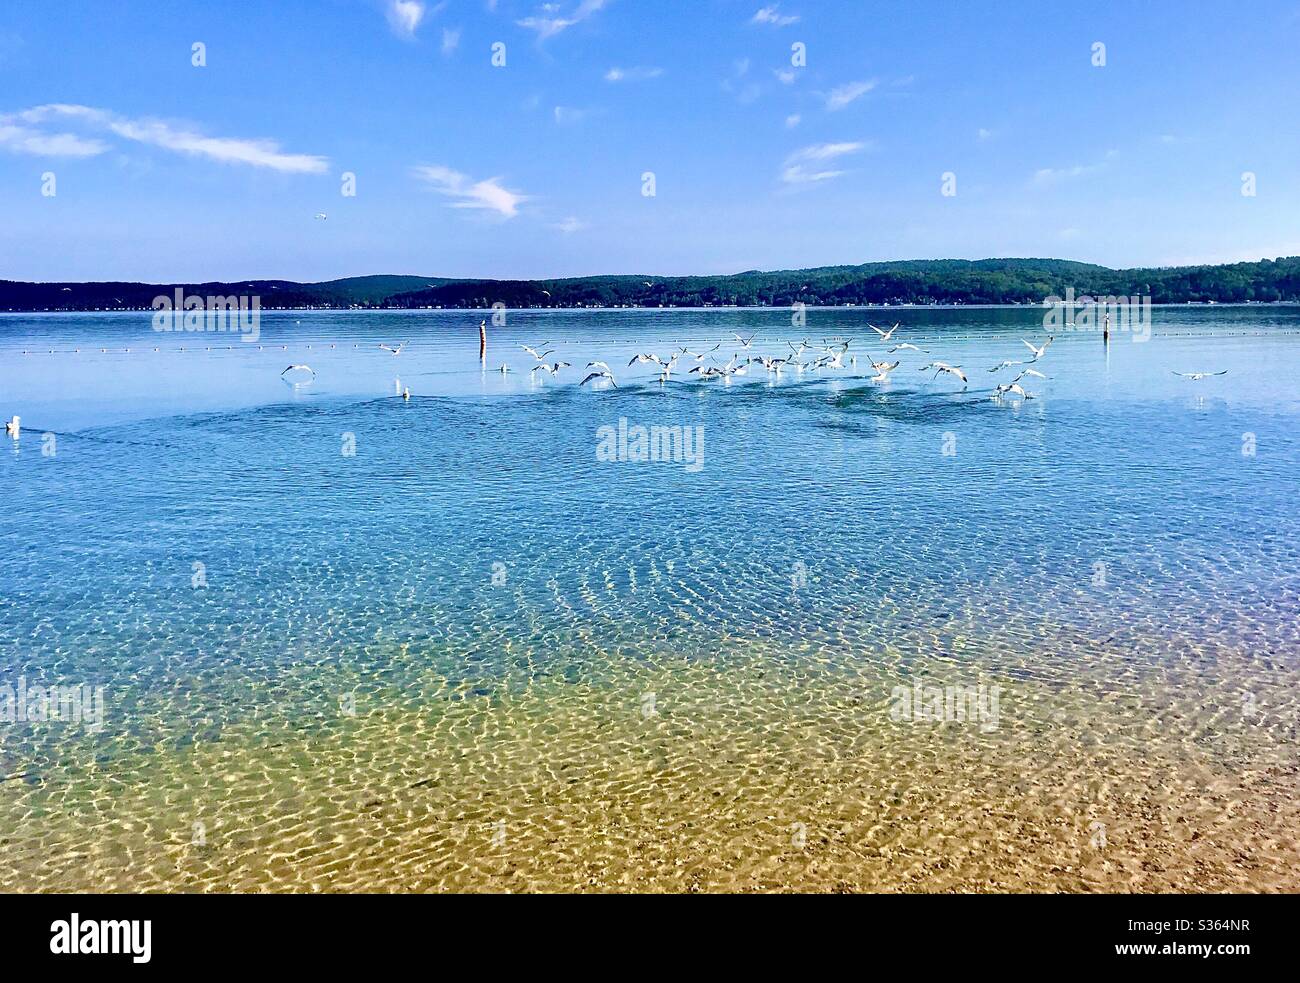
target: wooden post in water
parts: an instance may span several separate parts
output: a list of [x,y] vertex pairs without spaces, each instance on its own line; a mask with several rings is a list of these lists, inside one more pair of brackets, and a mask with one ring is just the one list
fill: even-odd
[[480,322],[480,361],[484,363],[486,352],[486,321],[485,319]]

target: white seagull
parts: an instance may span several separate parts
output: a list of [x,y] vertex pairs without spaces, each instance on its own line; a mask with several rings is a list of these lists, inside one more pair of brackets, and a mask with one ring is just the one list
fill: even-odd
[[723,369],[716,366],[706,366],[698,365],[690,370],[690,373],[700,372],[702,379],[707,379],[724,377],[728,374]]
[[877,382],[885,382],[889,381],[889,374],[896,369],[902,362],[897,360],[892,363],[876,362],[868,358],[870,365],[879,373],[868,381]]
[[700,353],[696,353],[684,348],[681,349],[681,354],[691,355],[698,361],[702,361],[707,356],[720,348],[720,342],[712,348]]
[[1021,340],[1033,353],[1033,357],[1032,362],[1041,359],[1054,339],[1054,336],[1050,336],[1047,340],[1041,347],[1037,347],[1026,340]]
[[11,436],[15,439],[19,438],[21,431],[20,417],[17,414],[12,419],[5,424],[7,434]]
[[[583,379],[579,386],[584,385],[594,379],[607,379],[614,388],[618,388],[614,377],[611,371],[607,367],[600,371],[592,372]],[[603,365],[605,363],[591,363]]]
[[409,342],[409,340],[403,342],[395,347],[384,344],[379,344],[378,347],[383,350],[387,351],[396,356],[400,354],[402,350]]
[[988,371],[992,372],[996,372],[1009,367],[1025,364],[1024,361],[1004,360],[1004,361],[993,367]]
[[733,333],[733,335],[744,350],[749,350],[757,335],[751,335],[749,339],[747,340],[737,333]]
[[927,371],[932,368],[936,370],[933,378],[937,379],[939,374],[946,372],[956,376],[965,384],[969,383],[967,377],[961,370],[961,366],[952,366],[940,361],[935,361],[922,367],[919,371]]
[[[290,364],[281,373],[282,380],[286,374],[292,371],[304,371],[309,372],[313,380],[316,374],[310,366],[305,364]],[[292,380],[284,380],[289,383]],[[295,385],[299,383],[294,382]]]
[[909,343],[901,343],[888,350],[890,354],[892,354],[900,350],[910,350],[919,352],[925,354],[929,354],[928,350],[921,349],[916,345]]
[[882,341],[888,342],[893,334],[900,325],[897,323],[887,332],[873,325],[868,325],[881,336]]
[[596,368],[602,369],[607,374],[612,372],[610,367],[605,361],[593,361],[588,363],[586,367],[589,369]]
[[1027,393],[1018,383],[1014,382],[1009,384],[1001,384],[995,387],[995,393],[1000,396],[1005,393],[1017,394],[1024,399],[1030,399],[1035,398],[1034,394]]
[[1194,381],[1199,381],[1208,377],[1226,375],[1227,369],[1215,372],[1196,372],[1184,373],[1175,371],[1173,374]]
[[552,364],[542,363],[534,367],[531,371],[532,374],[542,370],[546,371],[554,377],[561,367],[569,367],[571,363],[559,361]]
[[[540,353],[535,349],[526,345],[520,345],[519,347],[534,357],[538,362],[543,362],[547,355],[551,354],[553,350],[548,350],[544,352]],[[544,347],[546,343],[543,343],[543,345],[538,347]]]

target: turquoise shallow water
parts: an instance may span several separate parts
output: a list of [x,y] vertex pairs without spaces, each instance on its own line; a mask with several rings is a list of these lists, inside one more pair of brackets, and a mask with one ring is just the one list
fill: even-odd
[[[1295,507],[1300,460],[1300,310],[1275,308],[1157,309],[1151,341],[1062,333],[1037,366],[1052,378],[1024,380],[1038,399],[992,399],[993,364],[1027,355],[1021,337],[1042,341],[1041,312],[1026,310],[811,311],[804,330],[779,311],[511,312],[506,328],[491,328],[487,372],[477,365],[477,312],[266,314],[259,347],[220,336],[158,336],[144,314],[0,316],[0,413],[23,416],[23,439],[0,446],[0,681],[82,682],[106,687],[105,727],[93,736],[66,726],[0,723],[7,788],[40,782],[73,757],[110,769],[116,756],[217,744],[228,731],[273,733],[327,718],[338,704],[340,673],[363,692],[418,692],[430,673],[467,684],[465,699],[498,700],[522,678],[579,686],[600,680],[611,662],[673,656],[725,666],[738,638],[759,643],[775,665],[876,663],[903,678],[930,659],[1050,684],[1189,663],[1202,668],[1206,695],[1230,704],[1252,689],[1241,662],[1294,682],[1300,654],[1300,514]],[[721,344],[722,362],[736,346],[730,332],[758,333],[755,349],[777,354],[788,339],[854,337],[850,353],[884,355],[865,322],[879,318],[933,355],[904,352],[889,384],[869,383],[867,366],[771,378],[759,368],[723,384],[679,375],[665,385],[626,362],[634,352]],[[598,461],[599,428],[629,425],[702,427],[701,463]],[[546,342],[575,367],[536,384],[517,344]],[[578,387],[591,359],[613,365],[619,388]],[[969,387],[916,370],[932,357],[966,368]],[[288,362],[312,364],[316,381],[290,388],[278,376]],[[1227,368],[1229,374],[1191,383],[1173,372]],[[397,358],[376,345],[411,340]],[[56,454],[42,454],[43,433],[55,433]]]

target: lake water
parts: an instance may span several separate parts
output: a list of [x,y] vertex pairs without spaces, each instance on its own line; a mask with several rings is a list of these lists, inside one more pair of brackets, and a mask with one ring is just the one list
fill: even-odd
[[[1040,309],[810,309],[803,328],[784,310],[513,311],[489,331],[486,369],[477,361],[479,312],[264,312],[257,344],[221,333],[156,334],[147,313],[0,315],[0,415],[22,417],[22,438],[0,446],[0,713],[16,693],[0,732],[0,887],[9,890],[1296,890],[1300,611],[1300,307],[1156,307],[1151,339],[1062,330],[1023,386],[1037,398],[993,397],[997,362],[1023,359],[1046,338]],[[631,355],[685,347],[725,362],[739,347],[731,333],[756,334],[753,352],[789,354],[788,341],[851,338],[856,367],[700,381],[685,355],[666,384]],[[15,698],[19,687],[102,687],[102,718],[39,720]],[[623,430],[680,427],[695,438],[689,460],[605,460]],[[865,355],[886,356],[868,320],[929,352],[900,351],[890,382],[873,383]],[[573,366],[539,380],[519,344],[544,344]],[[619,385],[578,386],[592,359],[612,365]],[[964,367],[970,385],[918,369],[933,358]],[[315,379],[294,387],[280,377],[287,364],[310,364]],[[1228,370],[1197,382],[1174,373]]]

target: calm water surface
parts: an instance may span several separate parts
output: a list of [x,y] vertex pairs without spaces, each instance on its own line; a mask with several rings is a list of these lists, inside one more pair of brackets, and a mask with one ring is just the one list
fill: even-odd
[[[1300,680],[1300,308],[1156,308],[1151,340],[1062,332],[1024,385],[1037,399],[993,398],[997,362],[1029,356],[1021,338],[1042,342],[1041,310],[811,310],[798,330],[784,310],[514,312],[490,331],[486,372],[477,361],[478,312],[269,312],[256,345],[218,334],[155,334],[146,314],[0,315],[0,414],[22,416],[22,440],[0,446],[0,684],[103,686],[102,728],[60,720],[0,722],[0,824],[6,889],[542,889],[1295,890],[1297,684]],[[736,351],[733,330],[775,355],[791,340],[852,338],[857,367],[701,383],[680,365],[667,385],[628,359],[638,351]],[[998,717],[987,726],[893,720],[894,687],[999,686]],[[627,425],[701,427],[700,463],[598,461],[598,430]],[[865,356],[885,357],[868,319],[915,344],[887,384],[872,383]],[[519,344],[545,344],[572,367],[535,382]],[[613,365],[619,387],[577,385],[595,359]],[[932,357],[965,368],[970,385],[917,370]],[[310,363],[316,379],[295,388],[279,378],[288,363]],[[1195,383],[1174,372],[1229,370]],[[376,347],[410,340],[399,357]]]

